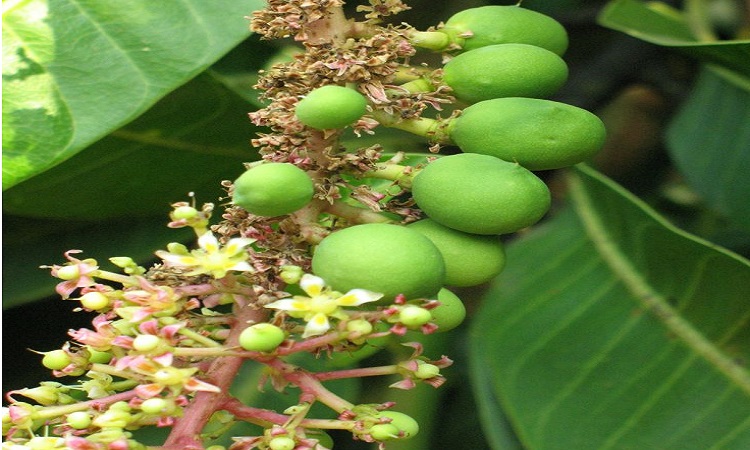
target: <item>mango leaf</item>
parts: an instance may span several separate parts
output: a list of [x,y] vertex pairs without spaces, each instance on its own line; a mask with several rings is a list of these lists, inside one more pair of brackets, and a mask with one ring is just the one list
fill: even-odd
[[260,0],[217,0],[209,2],[194,0],[159,2],[136,0],[125,2],[103,2],[92,0],[17,0],[4,2],[2,20],[3,58],[3,190],[59,164],[95,141],[141,114],[163,96],[199,73],[249,35],[246,16],[264,3]]
[[750,374],[746,368],[750,357],[750,263],[743,258],[676,229],[632,195],[589,168],[582,167],[569,175],[571,208],[508,247],[508,266],[490,290],[476,316],[471,335],[473,378],[484,415],[484,428],[489,435],[506,416],[525,448],[533,450],[560,449],[658,449],[663,450],[750,449]]
[[690,96],[670,125],[667,134],[667,146],[673,160],[692,188],[703,197],[710,206],[746,228],[750,230],[750,208],[747,203],[750,198],[750,123],[750,91],[742,89],[709,70],[703,70]]
[[636,0],[615,0],[608,3],[599,16],[597,21],[603,26],[620,31],[637,38],[654,44],[669,47],[704,62],[717,64],[735,71],[746,77],[750,77],[750,65],[746,63],[750,58],[750,40],[700,41],[694,37],[689,26],[684,18],[667,7],[660,7],[660,2],[651,2],[647,3]]
[[242,98],[208,75],[203,74],[170,94],[146,113],[125,127],[114,132],[66,161],[47,171],[44,176],[31,178],[4,192],[3,205],[4,211],[18,216],[78,220],[94,220],[164,214],[172,202],[188,200],[187,193],[194,191],[199,202],[214,202],[224,193],[220,185],[221,180],[235,178],[245,170],[242,163],[259,158],[248,142],[255,131],[247,116],[250,107]]

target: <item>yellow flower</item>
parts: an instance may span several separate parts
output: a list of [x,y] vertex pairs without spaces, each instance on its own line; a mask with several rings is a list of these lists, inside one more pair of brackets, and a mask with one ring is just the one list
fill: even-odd
[[329,317],[345,320],[348,316],[343,312],[342,307],[353,307],[380,299],[384,295],[363,289],[353,289],[342,295],[325,287],[325,283],[322,278],[309,274],[304,274],[301,279],[299,284],[302,289],[310,297],[300,296],[295,296],[291,298],[279,300],[266,305],[264,307],[286,311],[293,317],[302,319],[307,322],[302,338],[323,334],[331,328]]
[[222,278],[230,271],[245,271],[252,273],[253,269],[247,261],[249,255],[244,249],[256,240],[245,238],[234,238],[229,240],[226,245],[222,247],[215,236],[209,231],[198,238],[198,249],[188,251],[186,247],[177,243],[173,243],[168,246],[169,251],[157,250],[156,255],[172,266],[192,267],[195,268],[185,275],[211,274],[215,278]]

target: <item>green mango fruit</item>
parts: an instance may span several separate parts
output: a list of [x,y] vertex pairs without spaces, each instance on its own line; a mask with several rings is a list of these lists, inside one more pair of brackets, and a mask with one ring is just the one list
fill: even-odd
[[314,185],[312,180],[305,171],[290,163],[263,163],[248,170],[235,180],[232,197],[233,203],[258,216],[271,217],[288,214],[296,211],[305,206],[312,200],[314,192]]
[[445,266],[441,253],[430,240],[420,233],[399,225],[374,223],[357,225],[333,232],[319,243],[314,252],[312,260],[312,269],[314,274],[322,278],[337,291],[344,292],[357,288],[365,289],[384,294],[383,301],[390,302],[399,294],[403,294],[407,299],[426,298],[433,297],[441,288],[445,279]]
[[588,159],[601,149],[606,138],[606,127],[595,114],[581,108],[558,102],[541,99],[517,97],[509,97],[488,100],[474,104],[464,109],[461,115],[450,122],[447,129],[450,139],[458,145],[463,152],[489,155],[511,162],[516,162],[530,170],[540,170],[555,169],[570,166]]
[[343,128],[358,120],[366,111],[367,101],[363,95],[353,89],[336,85],[326,85],[313,90],[298,102],[295,108],[295,115],[301,123],[316,129],[334,129]]
[[550,193],[544,182],[522,166],[490,156],[470,153],[464,153],[440,158],[430,163],[415,176],[412,186],[413,197],[419,207],[433,220],[444,226],[471,234],[492,235],[511,233],[536,223],[549,209],[551,201]]
[[475,103],[485,100],[504,97],[528,97],[545,98],[550,96],[560,89],[567,80],[568,74],[567,64],[556,54],[543,48],[527,44],[501,44],[482,47],[460,54],[449,61],[444,67],[443,81],[453,90],[453,94],[460,100],[467,103]]
[[430,311],[432,316],[432,322],[438,326],[437,332],[443,332],[451,330],[459,326],[464,320],[466,316],[466,309],[461,299],[448,289],[443,288],[438,292],[437,299],[441,304]]
[[478,285],[491,280],[501,272],[505,265],[505,254],[503,245],[498,236],[490,236],[465,233],[442,225],[430,219],[425,219],[410,224],[406,226],[421,233],[431,240],[440,251],[445,262],[446,270],[445,285],[464,287]]
[[523,43],[541,47],[560,55],[564,54],[568,46],[568,37],[565,28],[554,19],[544,14],[515,5],[492,5],[463,10],[455,14],[445,22],[445,26],[439,30],[448,34],[452,41],[461,46],[464,51],[472,50],[483,46],[506,43]]

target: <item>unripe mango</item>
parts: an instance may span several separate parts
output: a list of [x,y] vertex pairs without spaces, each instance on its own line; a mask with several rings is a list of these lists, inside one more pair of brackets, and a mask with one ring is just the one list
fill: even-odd
[[417,204],[430,218],[444,226],[468,233],[486,235],[511,233],[531,225],[538,221],[549,208],[551,200],[550,192],[544,183],[532,173],[518,164],[508,162],[491,156],[467,153],[441,157],[432,162],[419,172],[413,180],[412,195]]
[[234,182],[233,203],[258,216],[272,217],[292,213],[308,204],[312,199],[314,192],[314,184],[305,171],[290,163],[264,163],[248,170],[244,173]]
[[446,21],[445,26],[441,30],[466,51],[489,45],[507,43],[523,43],[538,46],[549,50],[559,55],[563,55],[568,45],[567,32],[561,24],[549,16],[518,6],[505,6],[495,5],[468,9],[458,12]]
[[552,95],[566,82],[568,75],[567,64],[556,54],[543,48],[526,44],[501,44],[482,47],[460,54],[448,62],[444,67],[444,82],[451,87],[456,98],[468,103],[474,103],[495,98],[508,97],[529,97],[544,98]]
[[432,322],[438,326],[437,332],[448,331],[457,327],[463,322],[466,316],[466,309],[461,299],[448,289],[443,288],[438,292],[437,299],[440,303],[437,307],[431,310]]
[[315,89],[298,102],[295,109],[295,114],[300,121],[306,125],[318,129],[335,129],[342,128],[358,120],[366,111],[367,102],[364,96],[353,89],[336,85],[327,85]]
[[460,116],[452,120],[448,127],[449,136],[464,152],[490,155],[511,162],[516,162],[530,170],[545,170],[570,166],[583,161],[592,156],[603,147],[606,136],[606,130],[601,120],[591,112],[568,104],[540,99],[516,97],[509,97],[483,101],[465,108]]
[[428,298],[435,295],[441,288],[445,278],[445,266],[441,253],[429,239],[420,233],[399,225],[374,223],[358,225],[336,231],[323,239],[316,248],[312,260],[313,273],[324,279],[333,289],[342,292],[357,288],[365,289],[384,294],[383,301],[389,302],[400,293],[409,299]]
[[462,287],[478,285],[491,280],[501,272],[505,264],[505,253],[499,237],[465,233],[442,225],[430,219],[425,219],[410,224],[406,226],[421,233],[431,240],[440,251],[445,262],[446,270],[445,284]]

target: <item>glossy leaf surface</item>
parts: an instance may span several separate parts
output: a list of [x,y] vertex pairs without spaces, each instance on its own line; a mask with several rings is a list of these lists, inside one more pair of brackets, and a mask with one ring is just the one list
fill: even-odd
[[[730,82],[709,70],[704,70],[689,97],[670,126],[667,137],[668,148],[675,163],[692,188],[702,196],[710,206],[745,228],[750,230],[750,175],[750,95],[750,91]],[[713,113],[706,114],[707,109]]]
[[250,34],[245,16],[263,4],[258,0],[222,0],[207,2],[201,0],[104,2],[89,0],[20,0],[3,2],[3,190],[59,164],[98,139],[142,113],[167,93],[196,75]]
[[244,171],[242,163],[257,159],[257,153],[248,142],[255,132],[246,114],[252,108],[240,97],[205,73],[170,94],[143,115],[123,128],[117,130],[46,173],[15,186],[4,193],[3,206],[6,213],[27,217],[84,220],[99,220],[112,218],[165,214],[172,202],[188,200],[187,193],[194,191],[199,202],[214,202],[224,193],[220,186],[221,179],[232,179]]
[[590,169],[584,168],[570,175],[571,208],[508,248],[508,266],[485,298],[472,331],[473,377],[483,410],[485,430],[491,436],[498,434],[493,430],[507,418],[526,448],[535,449],[737,449],[750,447],[750,375],[747,370],[750,307],[746,301],[750,286],[750,264],[740,257],[677,230],[628,193]]
[[659,2],[643,2],[635,0],[616,0],[607,4],[599,17],[599,24],[625,33],[642,40],[658,45],[669,47],[705,62],[714,63],[733,70],[746,77],[750,77],[750,67],[747,63],[750,58],[750,40],[698,40],[684,15]]

